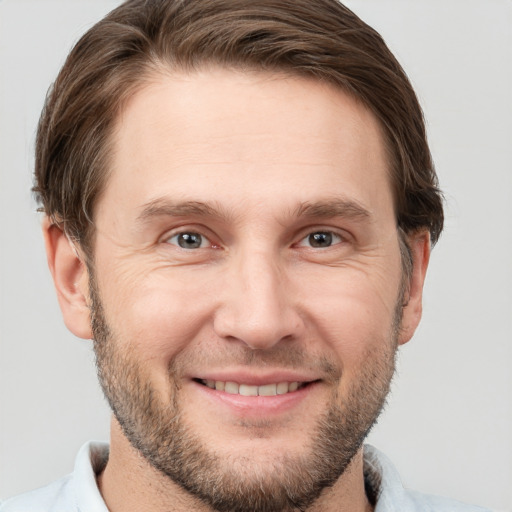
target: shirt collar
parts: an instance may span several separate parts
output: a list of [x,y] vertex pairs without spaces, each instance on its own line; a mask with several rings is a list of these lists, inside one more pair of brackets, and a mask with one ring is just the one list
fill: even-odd
[[77,456],[74,469],[73,478],[73,485],[77,507],[80,512],[109,512],[98,488],[96,477],[104,468],[108,459],[109,449],[108,443],[91,441],[82,446]]
[[388,458],[371,445],[364,445],[364,467],[365,485],[369,499],[375,506],[375,512],[390,512],[402,510],[401,506],[405,505],[406,497],[406,493],[399,475],[396,469]]

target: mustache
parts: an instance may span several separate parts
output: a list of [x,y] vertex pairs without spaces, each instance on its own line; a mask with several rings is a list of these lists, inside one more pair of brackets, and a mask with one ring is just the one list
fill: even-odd
[[277,368],[287,370],[303,370],[313,372],[328,381],[337,381],[341,376],[341,367],[334,359],[322,354],[311,352],[299,347],[293,347],[285,342],[268,349],[260,349],[256,350],[239,345],[228,348],[224,347],[199,347],[192,351],[183,352],[175,357],[168,365],[168,373],[174,377],[178,377],[183,374],[190,373],[189,369],[198,368],[220,368],[228,366],[240,366],[259,369],[270,368]]

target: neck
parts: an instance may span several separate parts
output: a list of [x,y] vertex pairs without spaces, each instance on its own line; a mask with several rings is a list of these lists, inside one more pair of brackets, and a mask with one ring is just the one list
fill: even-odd
[[[131,446],[114,418],[111,428],[111,442],[109,460],[104,470],[98,477],[98,487],[110,512],[137,512],[141,510],[150,510],[154,512],[186,512],[192,510],[199,512],[213,512],[213,509],[183,489],[151,466],[141,454]],[[364,486],[363,463],[362,449],[361,448],[343,474],[331,488],[325,490],[317,500],[308,508],[306,512],[371,512],[373,508],[366,497]]]

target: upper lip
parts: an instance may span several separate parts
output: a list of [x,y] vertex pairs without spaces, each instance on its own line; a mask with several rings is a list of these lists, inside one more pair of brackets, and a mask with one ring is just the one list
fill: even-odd
[[221,370],[215,371],[211,370],[195,374],[190,376],[193,380],[207,380],[227,382],[234,382],[257,386],[268,384],[286,382],[297,382],[301,383],[314,381],[319,379],[318,375],[314,375],[308,372],[293,370],[255,371],[248,371],[247,368],[242,370]]

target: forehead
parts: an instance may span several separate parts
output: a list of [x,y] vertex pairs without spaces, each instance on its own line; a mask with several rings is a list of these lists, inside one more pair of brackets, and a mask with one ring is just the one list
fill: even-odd
[[234,207],[253,201],[264,207],[270,207],[274,196],[281,195],[281,204],[313,201],[327,195],[348,195],[371,208],[378,206],[392,207],[386,153],[379,123],[368,109],[339,89],[316,80],[259,72],[244,72],[222,69],[211,69],[198,72],[156,76],[128,101],[117,122],[114,138],[111,175],[98,206],[98,212],[114,208],[131,208],[135,216],[143,205],[167,195],[176,200],[199,200],[223,202]]

